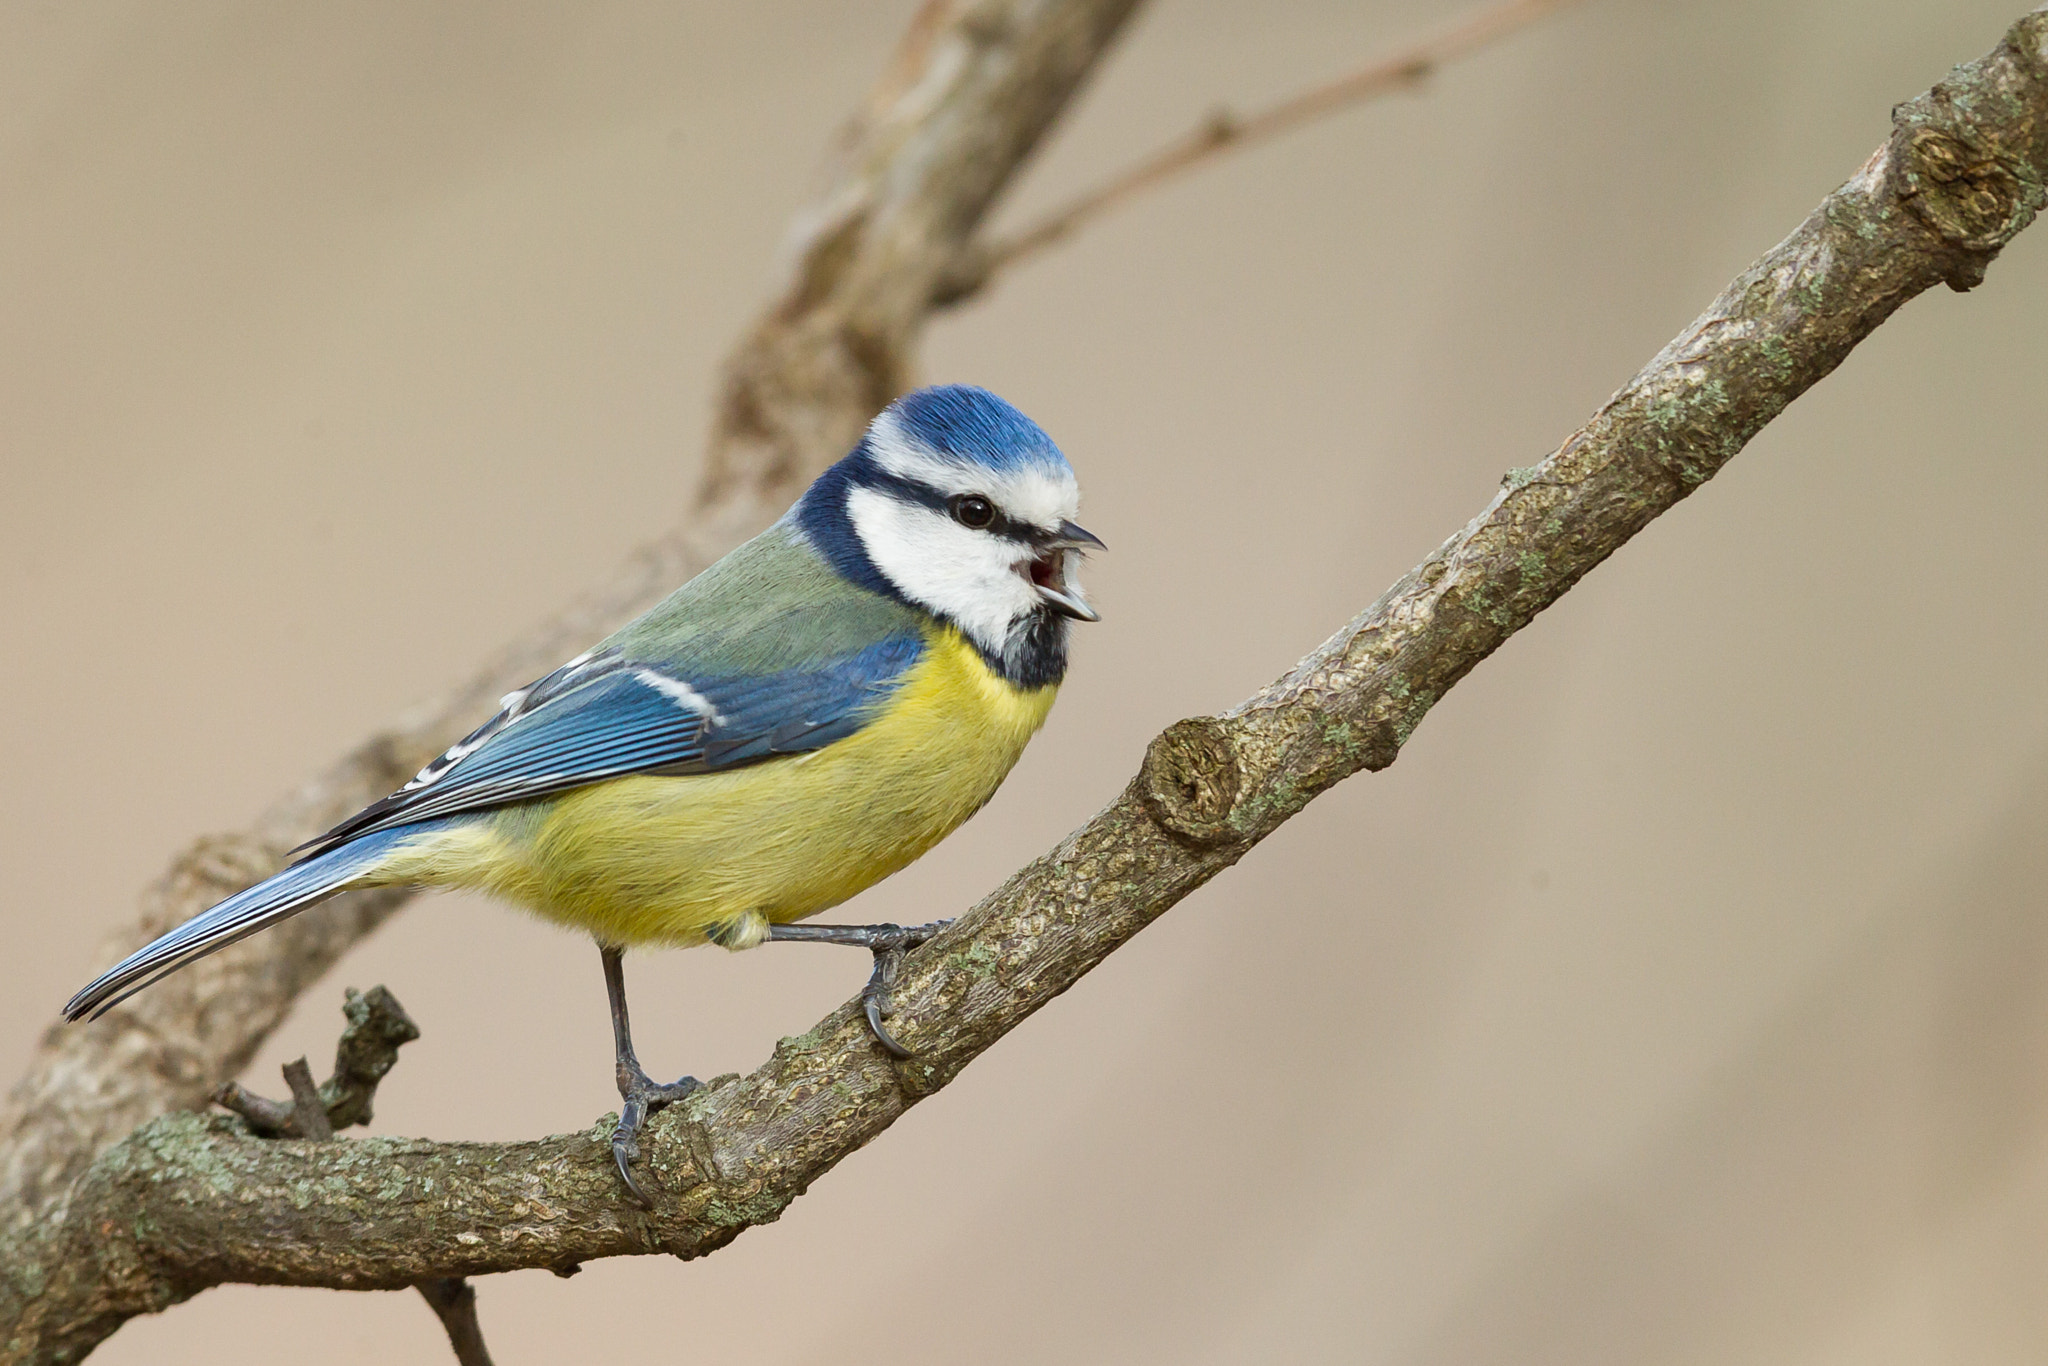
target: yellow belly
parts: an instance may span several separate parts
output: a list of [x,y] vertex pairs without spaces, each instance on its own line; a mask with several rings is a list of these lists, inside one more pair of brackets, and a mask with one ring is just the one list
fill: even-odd
[[771,923],[800,919],[834,906],[916,859],[986,803],[1050,711],[1056,687],[1020,692],[995,675],[957,632],[933,630],[925,655],[879,715],[861,731],[820,750],[719,773],[619,778],[511,809],[400,851],[380,872],[379,881],[412,881],[486,889],[612,944],[696,944],[710,937],[735,949],[758,943]]

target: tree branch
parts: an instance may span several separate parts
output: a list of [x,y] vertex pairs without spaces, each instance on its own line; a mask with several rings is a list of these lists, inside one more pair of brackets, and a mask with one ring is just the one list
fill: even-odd
[[1001,271],[1060,242],[1079,229],[1143,193],[1226,152],[1260,143],[1339,111],[1421,83],[1443,65],[1536,22],[1576,0],[1506,0],[1410,47],[1339,78],[1296,94],[1250,116],[1238,117],[1221,108],[1179,139],[1041,217],[1029,227],[961,255],[938,283],[938,304],[952,305],[977,295]]
[[[799,219],[789,284],[730,360],[704,475],[688,513],[675,531],[636,553],[612,579],[498,654],[470,682],[414,712],[280,798],[245,830],[198,840],[144,893],[141,917],[108,939],[105,958],[115,958],[278,869],[289,849],[388,792],[493,709],[500,694],[541,674],[649,605],[777,513],[818,471],[845,452],[866,421],[900,390],[937,275],[958,252],[1137,6],[1137,0],[930,0],[862,115],[846,131],[826,192]],[[346,895],[194,965],[89,1024],[52,1027],[0,1119],[0,1243],[62,1218],[69,1193],[98,1153],[155,1114],[203,1105],[216,1082],[241,1070],[300,993],[411,896],[406,888]]]
[[779,513],[811,474],[852,447],[871,417],[907,387],[911,350],[934,307],[939,280],[954,273],[987,212],[1137,6],[1138,0],[1012,0],[999,4],[928,0],[867,107],[842,134],[835,186],[798,219],[794,276],[783,296],[729,359],[699,506],[733,504],[744,510],[748,528]]
[[338,1144],[256,1141],[235,1118],[172,1115],[145,1126],[94,1164],[63,1227],[8,1257],[0,1290],[13,1360],[65,1361],[122,1319],[228,1281],[368,1289],[648,1251],[698,1257],[778,1214],[807,1187],[1156,918],[1345,776],[1389,765],[1429,708],[1475,665],[1652,520],[1699,486],[1904,302],[1941,281],[1966,289],[2041,206],[2048,177],[2048,6],[2019,21],[1996,50],[1895,111],[1893,136],[1789,237],[1750,268],[1546,461],[1509,474],[1487,508],[1353,621],[1266,689],[1226,715],[1181,721],[1153,741],[1131,786],[1098,816],[1027,867],[903,965],[894,1024],[919,1055],[900,1064],[878,1049],[851,1002],[744,1077],[723,1076],[651,1122],[643,1143],[657,1207],[645,1212],[621,1197],[608,1161],[608,1121],[586,1132],[512,1144],[441,1144],[385,1137]]

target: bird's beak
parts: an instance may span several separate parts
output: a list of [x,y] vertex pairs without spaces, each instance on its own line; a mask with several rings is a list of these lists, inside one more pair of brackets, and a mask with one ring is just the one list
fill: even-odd
[[1071,521],[1063,521],[1054,533],[1053,545],[1058,548],[1082,550],[1086,549],[1107,550],[1106,546],[1099,538]]
[[1078,582],[1077,572],[1083,549],[1106,549],[1101,540],[1071,521],[1063,521],[1057,529],[1046,554],[1031,563],[1030,576],[1034,587],[1044,601],[1061,615],[1086,622],[1100,621],[1100,615],[1087,600]]

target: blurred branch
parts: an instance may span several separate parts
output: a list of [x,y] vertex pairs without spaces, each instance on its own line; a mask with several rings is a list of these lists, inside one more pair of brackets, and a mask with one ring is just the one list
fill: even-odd
[[933,307],[938,282],[967,250],[988,212],[1137,7],[1140,0],[927,0],[879,86],[842,136],[831,188],[798,217],[790,254],[795,263],[789,285],[727,362],[698,505],[698,515],[750,532],[779,513],[816,472],[851,448],[872,416],[909,386],[910,355]]
[[1510,471],[1488,507],[1349,624],[1260,693],[1225,715],[1182,720],[1151,742],[1139,773],[1120,798],[904,962],[894,1024],[919,1055],[899,1063],[878,1048],[852,1001],[745,1076],[724,1076],[652,1120],[642,1145],[657,1207],[646,1212],[622,1197],[609,1161],[608,1120],[589,1131],[521,1143],[465,1144],[386,1138],[331,1144],[261,1142],[229,1116],[170,1115],[145,1126],[96,1161],[74,1198],[73,1216],[34,1252],[32,1305],[15,1256],[0,1275],[0,1321],[16,1324],[7,1360],[63,1361],[119,1322],[225,1281],[370,1289],[641,1252],[700,1257],[779,1213],[810,1185],[1187,894],[1230,866],[1322,791],[1355,772],[1389,766],[1424,714],[1465,674],[1605,558],[1719,470],[1757,432],[1906,301],[1940,282],[1967,289],[2041,206],[2048,177],[2048,6],[2019,21],[1996,50],[1895,111],[1892,138],[1783,242],[1747,270],[1558,450],[1534,468]]
[[[705,473],[687,516],[669,536],[638,551],[614,578],[500,653],[464,686],[413,713],[289,792],[245,830],[199,840],[144,894],[142,915],[109,940],[105,957],[116,957],[279,868],[288,850],[393,788],[497,706],[496,699],[629,619],[780,511],[818,471],[845,452],[868,419],[902,388],[934,278],[977,230],[988,208],[1099,60],[1139,0],[935,0],[925,6],[884,79],[846,133],[826,189],[797,222],[789,284],[730,359]],[[216,1080],[240,1071],[301,990],[409,898],[400,888],[342,897],[184,971],[91,1024],[52,1028],[0,1120],[0,1237],[61,1215],[67,1193],[99,1151],[157,1113],[203,1105]]]
[[939,281],[937,304],[952,305],[978,294],[1000,271],[1061,241],[1080,228],[1139,195],[1226,152],[1264,142],[1307,123],[1398,90],[1417,87],[1443,65],[1529,25],[1577,0],[1506,0],[1407,49],[1242,118],[1220,108],[1187,134],[1093,189],[1080,194],[1015,234],[979,244],[958,258],[950,272]]

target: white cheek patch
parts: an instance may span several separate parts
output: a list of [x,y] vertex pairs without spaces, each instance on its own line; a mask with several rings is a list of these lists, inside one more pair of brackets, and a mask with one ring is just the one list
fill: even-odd
[[944,513],[919,505],[907,504],[873,489],[855,488],[848,497],[847,510],[853,528],[872,562],[906,597],[952,620],[989,652],[1002,651],[1012,623],[1035,608],[1038,595],[1017,567],[1029,556],[1025,547],[959,525]]
[[891,475],[930,487],[946,495],[978,493],[989,497],[1008,517],[1049,531],[1078,514],[1078,485],[1070,470],[1050,465],[1028,464],[1012,470],[994,470],[947,459],[906,433],[894,412],[885,412],[876,418],[869,431],[869,448],[877,464]]

